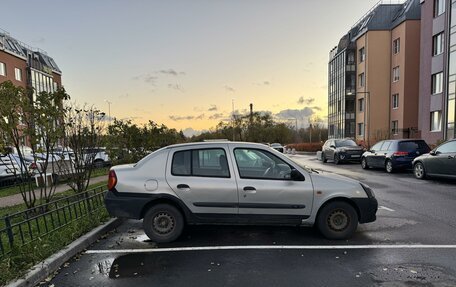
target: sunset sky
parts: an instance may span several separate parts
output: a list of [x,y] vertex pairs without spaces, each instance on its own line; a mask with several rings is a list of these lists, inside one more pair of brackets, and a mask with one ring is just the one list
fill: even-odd
[[259,0],[103,1],[0,1],[2,12],[0,27],[22,42],[46,50],[55,60],[63,72],[63,84],[73,99],[79,103],[93,104],[107,112],[109,107],[105,100],[111,101],[111,116],[119,118],[129,118],[140,124],[150,120],[191,133],[213,127],[221,120],[229,118],[234,100],[235,109],[242,112],[252,102],[256,111],[270,111],[279,119],[299,118],[299,126],[304,126],[311,114],[324,118],[327,114],[327,63],[330,49],[335,46],[342,35],[375,4],[378,0]]

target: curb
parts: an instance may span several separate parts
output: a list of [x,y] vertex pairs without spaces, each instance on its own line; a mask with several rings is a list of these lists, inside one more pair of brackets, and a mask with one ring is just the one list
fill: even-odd
[[62,265],[78,253],[82,251],[96,241],[100,236],[117,227],[124,221],[122,219],[114,218],[104,224],[95,228],[91,231],[77,239],[58,252],[52,255],[48,258],[32,267],[24,277],[7,285],[9,287],[22,287],[35,286],[54,272]]

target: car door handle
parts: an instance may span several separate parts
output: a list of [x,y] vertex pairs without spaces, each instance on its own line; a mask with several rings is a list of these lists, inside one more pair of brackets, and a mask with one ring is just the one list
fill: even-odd
[[179,189],[190,189],[190,187],[186,184],[178,184],[177,187]]
[[247,186],[242,189],[246,192],[253,193],[257,192],[256,191],[256,188],[251,186]]

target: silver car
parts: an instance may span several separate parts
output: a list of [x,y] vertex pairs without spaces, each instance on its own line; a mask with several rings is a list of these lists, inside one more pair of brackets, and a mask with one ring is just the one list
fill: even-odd
[[351,237],[359,224],[376,221],[377,201],[372,190],[365,184],[342,176],[322,174],[300,165],[281,153],[261,144],[230,142],[208,142],[173,145],[157,150],[144,158],[136,164],[115,166],[111,168],[109,175],[108,190],[105,199],[106,208],[113,217],[144,219],[143,226],[146,234],[155,242],[170,242],[176,240],[181,234],[186,224],[260,224],[306,226],[316,226],[325,237],[331,239],[345,239]]

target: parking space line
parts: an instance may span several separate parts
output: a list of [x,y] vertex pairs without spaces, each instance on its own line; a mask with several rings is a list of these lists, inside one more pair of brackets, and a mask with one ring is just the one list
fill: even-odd
[[378,209],[386,210],[387,211],[393,212],[396,211],[392,209],[384,206],[379,206]]
[[125,253],[147,253],[170,252],[199,251],[233,250],[345,250],[368,249],[456,249],[456,245],[429,245],[415,244],[405,245],[401,244],[395,245],[378,244],[376,245],[258,245],[236,246],[211,246],[189,247],[164,248],[144,249],[125,249],[121,250],[117,249],[113,250],[87,250],[85,254],[102,254]]

